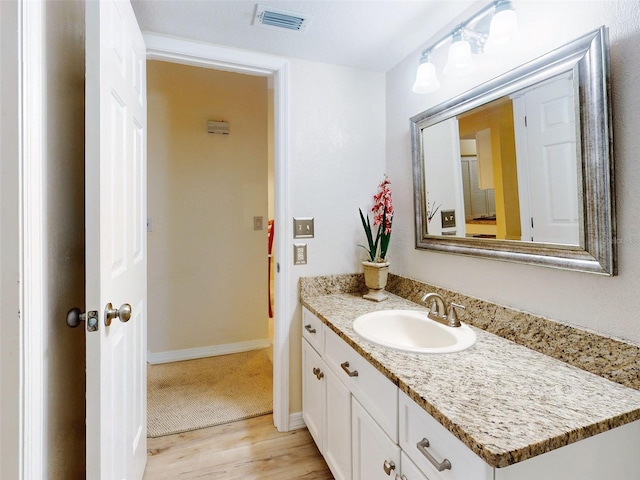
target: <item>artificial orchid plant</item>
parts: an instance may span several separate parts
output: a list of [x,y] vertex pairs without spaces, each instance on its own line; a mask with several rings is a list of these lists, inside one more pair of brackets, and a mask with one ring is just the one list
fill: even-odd
[[386,174],[378,186],[378,192],[373,196],[374,204],[371,210],[374,215],[373,226],[378,228],[374,237],[368,214],[365,216],[360,208],[360,216],[367,239],[369,249],[363,245],[358,245],[366,250],[369,256],[368,261],[375,262],[386,262],[386,258],[392,230],[393,210],[390,182]]

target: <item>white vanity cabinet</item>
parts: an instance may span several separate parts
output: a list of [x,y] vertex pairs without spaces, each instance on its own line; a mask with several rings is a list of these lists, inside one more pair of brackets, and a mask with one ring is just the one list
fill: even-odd
[[[503,468],[491,467],[405,394],[399,391],[400,419],[400,447],[431,480],[538,480],[542,479],[555,480],[600,480],[605,478],[620,480],[640,480],[640,458],[637,453],[640,449],[640,420],[599,434]],[[439,471],[436,467],[447,459],[452,468]]]
[[640,420],[604,432],[503,468],[494,468],[484,461],[374,367],[306,308],[303,312],[303,416],[308,427],[336,480],[574,480],[636,480],[640,479]]
[[318,319],[305,309],[303,315],[304,327],[310,326],[304,329],[302,345],[303,383],[303,417],[315,442],[326,461],[336,480],[351,480],[351,393],[328,367],[318,352],[324,352],[324,326]]

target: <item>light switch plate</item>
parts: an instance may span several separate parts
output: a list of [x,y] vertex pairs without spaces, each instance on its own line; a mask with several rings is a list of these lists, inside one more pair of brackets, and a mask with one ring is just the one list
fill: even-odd
[[293,245],[294,261],[294,265],[303,265],[307,264],[307,243],[301,243]]
[[261,216],[254,216],[253,219],[254,230],[263,230],[263,217]]
[[293,220],[294,234],[294,238],[314,238],[314,217],[294,217]]
[[455,228],[456,226],[455,214],[455,210],[441,210],[441,216],[442,228]]

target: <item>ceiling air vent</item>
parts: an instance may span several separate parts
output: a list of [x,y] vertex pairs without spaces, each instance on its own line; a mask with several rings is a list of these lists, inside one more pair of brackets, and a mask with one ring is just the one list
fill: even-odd
[[291,31],[302,32],[306,31],[311,20],[311,16],[294,12],[277,9],[261,5],[257,5],[254,21],[254,25],[269,28],[287,29]]

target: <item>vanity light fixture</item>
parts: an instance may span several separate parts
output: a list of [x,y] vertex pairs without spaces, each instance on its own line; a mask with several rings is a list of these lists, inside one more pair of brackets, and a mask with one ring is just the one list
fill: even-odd
[[[438,89],[440,85],[438,81],[435,65],[431,62],[431,53],[437,48],[451,40],[447,63],[443,70],[444,75],[458,77],[471,73],[474,69],[473,56],[484,53],[485,49],[493,50],[507,44],[518,30],[517,18],[513,4],[510,0],[495,0],[461,23],[457,27],[423,50],[412,90],[416,93],[430,93]],[[480,21],[492,13],[491,21],[489,27],[480,28],[480,24],[489,23]]]
[[515,10],[511,1],[504,1],[497,4],[494,15],[491,20],[489,36],[486,43],[485,48],[488,51],[506,44],[513,38],[518,29],[517,16]]
[[448,54],[448,60],[443,70],[444,74],[451,77],[461,77],[471,72],[474,66],[472,58],[471,45],[469,41],[465,38],[463,28],[460,28],[453,34]]
[[435,91],[440,88],[440,84],[438,80],[435,66],[431,61],[431,56],[430,51],[426,51],[421,55],[420,64],[417,70],[415,82],[412,89],[416,93],[426,94]]

